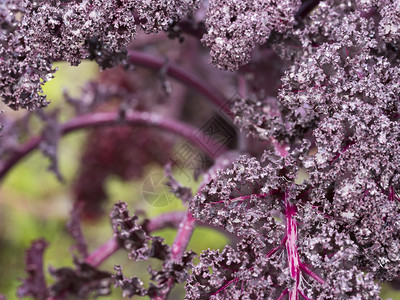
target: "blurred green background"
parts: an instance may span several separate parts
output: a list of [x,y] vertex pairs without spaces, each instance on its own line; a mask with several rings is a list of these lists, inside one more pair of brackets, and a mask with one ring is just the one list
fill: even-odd
[[[73,203],[73,196],[69,188],[78,168],[79,159],[86,137],[87,132],[81,131],[67,136],[62,139],[59,146],[59,166],[66,183],[60,183],[53,174],[47,171],[49,161],[37,150],[18,164],[8,175],[0,188],[0,293],[6,295],[7,299],[17,299],[16,290],[20,283],[19,278],[25,277],[24,264],[24,252],[33,240],[43,236],[50,244],[44,256],[46,274],[49,266],[55,267],[72,266],[72,258],[68,249],[74,242],[64,227]],[[63,90],[68,90],[71,95],[78,96],[85,83],[97,77],[99,73],[97,65],[91,62],[83,62],[77,67],[72,67],[65,63],[55,64],[59,68],[54,79],[45,85],[44,92],[52,102],[48,109],[60,108],[62,119],[67,119],[70,111],[63,105]],[[112,176],[107,183],[107,191],[110,197],[105,209],[109,212],[113,204],[120,200],[127,202],[131,212],[142,209],[151,218],[167,211],[184,209],[179,199],[174,199],[169,205],[159,208],[150,205],[141,199],[142,180],[124,182]],[[129,261],[125,252],[121,249],[99,268],[112,272],[115,264],[122,265],[125,275],[137,275],[148,285],[147,267],[160,268],[161,264],[154,259],[147,262],[135,262]],[[198,253],[206,249],[222,249],[229,241],[224,235],[209,228],[198,227],[195,231],[188,248]],[[95,222],[87,221],[83,223],[83,231],[89,246],[89,251],[92,251],[112,237],[112,232],[108,215]],[[395,292],[385,284],[382,291],[382,298],[400,299],[400,292]],[[170,245],[175,237],[176,230],[166,229],[153,234],[163,236]],[[178,285],[172,292],[170,299],[183,299],[184,292],[183,285]],[[112,295],[102,299],[122,299],[122,294],[116,289]],[[150,167],[146,174],[163,172],[162,168]],[[191,181],[182,184],[190,185],[194,191],[200,182]],[[178,180],[186,181],[185,176],[176,174]],[[49,285],[53,282],[51,277],[47,275]]]

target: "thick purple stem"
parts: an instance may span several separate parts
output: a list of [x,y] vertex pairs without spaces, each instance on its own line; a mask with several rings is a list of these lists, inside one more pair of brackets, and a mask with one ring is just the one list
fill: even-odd
[[[64,135],[80,129],[98,127],[117,125],[127,125],[134,126],[153,127],[172,132],[185,138],[214,159],[217,152],[221,151],[221,146],[215,142],[211,143],[207,140],[203,138],[203,135],[196,135],[198,129],[176,120],[166,118],[155,114],[144,112],[129,112],[122,121],[120,115],[115,112],[99,112],[77,117],[61,125],[61,134]],[[9,170],[25,156],[38,147],[43,138],[41,135],[33,138],[16,150],[6,162],[0,166],[0,180],[4,177]]]
[[85,262],[93,266],[93,267],[97,267],[109,257],[114,253],[121,248],[121,246],[117,238],[114,237],[110,239],[104,244],[98,248],[85,259]]
[[[166,74],[179,81],[196,91],[203,95],[213,103],[217,107],[228,116],[229,119],[232,119],[232,113],[229,108],[226,104],[227,100],[223,94],[216,88],[199,77],[187,71],[182,68],[171,63],[168,63]],[[149,68],[158,71],[165,67],[166,63],[165,60],[140,52],[132,50],[129,50],[128,53],[129,60],[132,64]]]
[[155,218],[150,220],[144,224],[142,226],[145,231],[150,233],[159,230],[169,227],[170,228],[178,228],[179,225],[184,218],[186,213],[185,211],[174,211],[176,212],[171,212],[160,215]]
[[171,250],[171,259],[173,260],[177,260],[181,257],[185,250],[189,242],[195,227],[195,219],[192,215],[190,211],[188,211],[185,216],[181,223],[179,225],[178,231]]

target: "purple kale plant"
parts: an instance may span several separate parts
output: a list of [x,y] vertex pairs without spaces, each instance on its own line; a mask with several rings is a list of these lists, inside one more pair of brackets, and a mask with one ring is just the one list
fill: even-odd
[[[124,297],[146,296],[153,300],[167,299],[175,284],[185,282],[186,300],[227,299],[307,299],[380,299],[380,285],[389,282],[395,287],[399,285],[400,263],[400,2],[396,0],[281,0],[138,1],[134,0],[5,0],[0,5],[0,100],[13,110],[27,109],[27,115],[17,119],[8,111],[1,114],[2,135],[0,139],[0,181],[24,157],[39,147],[50,160],[50,169],[62,180],[62,171],[58,167],[58,142],[65,134],[83,129],[94,129],[82,154],[80,170],[73,184],[76,199],[67,228],[76,241],[73,267],[50,268],[49,273],[55,280],[51,284],[46,281],[42,258],[48,242],[38,238],[26,252],[26,275],[18,289],[18,296],[39,299],[79,299],[110,294],[112,286],[121,290]],[[100,204],[109,201],[103,186],[109,175],[116,174],[124,179],[142,178],[146,168],[155,163],[165,166],[166,187],[187,207],[185,211],[173,211],[151,218],[129,213],[127,203],[117,201],[110,214],[113,235],[105,244],[90,253],[81,226],[88,217],[104,214]],[[88,83],[79,99],[66,95],[66,104],[73,107],[74,114],[62,124],[58,113],[46,111],[50,101],[42,93],[42,86],[54,76],[53,62],[64,61],[76,65],[87,59],[96,61],[104,71],[102,81]],[[137,276],[127,276],[121,264],[108,271],[98,267],[119,249],[124,249],[131,260],[159,260],[161,269],[148,268],[149,284]],[[230,244],[219,250],[206,249],[197,255],[187,247],[196,226],[209,226],[231,237]],[[172,176],[175,168],[202,180],[195,195]],[[175,240],[170,246],[152,232],[169,227],[177,229]],[[39,136],[30,129],[35,117],[42,123]],[[175,152],[182,139],[187,142]],[[191,154],[190,162],[182,154]]]

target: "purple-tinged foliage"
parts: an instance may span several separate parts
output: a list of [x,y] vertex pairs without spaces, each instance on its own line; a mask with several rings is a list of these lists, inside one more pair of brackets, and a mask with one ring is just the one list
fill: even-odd
[[124,297],[131,297],[135,295],[145,296],[146,295],[154,299],[167,292],[169,289],[168,281],[172,278],[174,283],[182,283],[186,281],[188,277],[188,270],[190,269],[192,260],[195,255],[195,252],[185,252],[182,256],[180,260],[176,261],[168,260],[163,266],[162,270],[159,271],[153,270],[149,267],[148,271],[150,275],[151,282],[148,289],[143,288],[143,283],[139,278],[134,276],[129,278],[122,274],[122,266],[115,266],[116,273],[113,277],[115,280],[115,285],[121,288]]
[[0,88],[2,101],[13,109],[24,108],[32,110],[38,107],[46,106],[47,102],[44,96],[37,93],[42,91],[42,84],[52,78],[54,71],[52,68],[50,59],[34,49],[30,39],[25,39],[26,33],[21,29],[22,23],[21,19],[27,12],[22,0],[4,0],[0,5]]
[[0,39],[0,72],[2,79],[0,83],[1,94],[3,101],[13,109],[24,108],[32,110],[38,107],[48,105],[44,95],[38,95],[42,90],[42,84],[51,79],[55,70],[52,69],[52,62],[58,60],[65,60],[76,66],[82,60],[87,58],[94,59],[103,67],[110,67],[121,61],[121,55],[129,41],[135,37],[135,22],[132,12],[134,2],[128,1],[69,1],[65,2],[44,0],[35,1],[19,0],[7,0],[0,5],[0,22],[1,26]]
[[167,179],[166,184],[169,188],[169,192],[173,194],[178,198],[182,200],[183,203],[188,203],[193,197],[193,195],[191,189],[187,187],[182,186],[173,176],[172,171],[172,165],[173,164],[169,163],[165,166],[165,168],[164,172]]
[[[289,251],[284,251],[290,240],[289,216],[294,213],[296,220],[302,220],[298,225],[296,245],[299,256],[299,270],[301,270],[297,289],[309,298],[320,297],[329,299],[378,299],[379,288],[374,282],[373,274],[398,273],[397,266],[396,249],[392,247],[399,244],[396,226],[390,231],[383,234],[394,244],[373,247],[356,241],[354,229],[371,234],[371,224],[362,223],[355,227],[356,218],[350,210],[337,209],[328,212],[325,207],[318,206],[319,202],[306,199],[319,192],[320,196],[324,194],[324,187],[313,187],[311,193],[307,183],[300,185],[294,182],[298,167],[293,163],[304,154],[305,150],[283,159],[278,159],[270,154],[263,155],[267,161],[265,167],[254,158],[250,159],[243,156],[234,163],[232,167],[220,173],[216,181],[211,181],[193,201],[191,208],[197,219],[219,225],[243,238],[235,249],[228,246],[222,253],[207,251],[200,256],[200,263],[195,266],[187,286],[187,299],[204,299],[208,297],[212,299],[238,299],[246,295],[260,299],[276,299],[288,288],[293,290],[294,284],[287,261]],[[288,211],[288,200],[296,211]],[[380,227],[376,234],[383,235]],[[375,265],[381,264],[380,273]],[[211,274],[207,271],[210,264],[212,268]],[[387,249],[388,253],[384,259],[385,252],[381,249]],[[369,217],[368,222],[374,222]],[[371,237],[377,242],[377,237]]]
[[81,299],[86,298],[93,293],[96,295],[106,295],[110,293],[110,288],[113,281],[110,273],[101,271],[84,262],[74,259],[75,268],[61,268],[57,269],[50,267],[49,272],[54,277],[56,282],[47,288],[43,267],[43,259],[44,251],[48,245],[46,241],[42,239],[31,242],[31,246],[26,253],[26,268],[27,278],[23,279],[22,285],[18,289],[18,298],[31,297],[35,299],[50,299],[47,297],[58,297],[62,298],[69,294]]
[[139,16],[142,28],[148,33],[154,33],[162,30],[166,30],[173,24],[177,22],[185,16],[193,12],[198,7],[200,0],[133,0],[132,3]]
[[21,22],[21,29],[25,35],[24,37],[34,50],[52,60],[65,60],[76,66],[83,59],[89,58],[99,60],[103,67],[109,67],[115,53],[120,53],[135,36],[135,21],[132,12],[135,3],[126,0],[118,1],[89,0],[79,1],[59,1],[41,0],[33,2],[26,1],[26,11]]
[[157,258],[163,260],[169,257],[170,247],[162,243],[163,239],[160,237],[152,237],[148,235],[141,225],[138,224],[138,218],[136,215],[130,216],[126,203],[122,202],[118,202],[114,207],[110,215],[113,229],[117,237],[124,248],[129,251],[129,258],[133,260],[146,260],[151,257]]
[[71,1],[66,2],[42,0],[37,1],[13,0],[6,0],[0,7],[0,16],[1,28],[0,39],[1,45],[0,49],[1,95],[4,102],[14,109],[25,108],[32,110],[38,107],[47,105],[45,97],[37,94],[42,91],[41,86],[47,81],[51,79],[54,71],[51,66],[52,62],[58,60],[65,60],[74,65],[79,64],[81,60],[89,58],[97,60],[103,67],[110,67],[120,61],[118,53],[122,52],[129,41],[133,39],[135,34],[135,23],[132,12],[133,6],[131,1]]
[[207,12],[206,21],[206,27],[207,31],[202,40],[205,45],[211,48],[210,56],[213,64],[222,69],[236,70],[241,66],[249,62],[252,50],[258,45],[264,44],[269,38],[273,31],[284,33],[294,26],[294,15],[300,4],[300,0],[269,1],[247,0],[243,1],[233,0],[215,0],[210,2]]
[[[147,295],[153,299],[162,295],[167,294],[170,288],[169,281],[172,279],[174,283],[183,283],[187,279],[190,266],[195,253],[191,251],[185,252],[178,259],[171,259],[171,250],[169,246],[164,244],[162,238],[157,236],[148,236],[141,226],[137,224],[137,216],[129,217],[129,213],[126,203],[120,202],[114,205],[113,211],[110,216],[112,221],[114,230],[123,247],[130,251],[129,258],[136,260],[140,259],[144,260],[152,257],[164,261],[161,271],[152,270],[149,266],[148,272],[152,281],[148,289],[142,288],[143,284],[141,280],[135,276],[128,278],[123,275],[121,266],[115,266],[116,275],[112,276],[116,279],[116,285],[122,289],[124,297],[126,296],[131,297],[135,295]],[[151,241],[151,246],[148,245]]]
[[170,136],[163,136],[150,128],[134,128],[126,126],[117,126],[110,128],[102,128],[91,132],[86,141],[86,146],[81,158],[82,163],[75,179],[73,189],[75,197],[75,201],[84,203],[83,211],[85,217],[94,219],[102,215],[103,211],[102,205],[107,200],[106,185],[106,180],[113,175],[125,180],[140,178],[144,173],[145,167],[151,164],[157,164],[162,165],[167,162],[169,158],[170,148],[172,145]]
[[63,182],[63,178],[58,166],[58,157],[57,153],[58,147],[58,143],[61,137],[61,127],[57,119],[59,111],[55,111],[50,114],[43,114],[42,110],[38,110],[37,115],[43,120],[44,126],[42,133],[43,139],[40,144],[39,147],[43,154],[45,156],[49,159],[50,163],[48,169],[56,175],[57,179],[61,182]]
[[1,141],[0,146],[0,157],[2,161],[3,161],[17,149],[20,144],[20,140],[30,133],[29,122],[31,120],[32,114],[27,115],[20,119],[19,120],[15,120],[11,117],[5,113],[1,113],[0,116],[0,124],[4,125],[1,129],[0,134]]
[[66,226],[69,233],[74,240],[75,240],[76,244],[71,247],[70,250],[76,250],[78,253],[80,258],[83,259],[87,258],[88,254],[87,244],[83,234],[81,225],[81,221],[80,221],[84,205],[84,204],[80,202],[76,202],[73,207],[70,213],[70,220],[68,221]]
[[143,283],[140,279],[136,277],[128,278],[123,275],[121,266],[115,266],[114,268],[116,272],[114,276],[116,286],[121,288],[123,295],[124,299],[126,297],[132,297],[135,295],[143,296],[146,295],[146,290],[142,287]]
[[178,260],[170,260],[166,261],[163,265],[163,269],[160,271],[153,270],[149,268],[150,279],[156,283],[156,284],[151,283],[147,293],[151,298],[155,298],[161,295],[168,294],[169,288],[168,281],[172,279],[174,283],[183,283],[187,280],[189,275],[188,272],[190,269],[193,258],[197,255],[193,252],[189,251],[183,253],[182,257]]
[[48,294],[44,272],[43,257],[44,252],[48,244],[44,239],[38,239],[40,240],[33,241],[30,248],[26,252],[26,268],[27,278],[22,280],[22,285],[18,289],[18,297],[32,297],[36,299],[43,300],[47,299]]
[[[240,299],[244,297],[249,297],[249,299],[277,299],[291,282],[290,277],[288,273],[278,276],[274,276],[274,273],[279,274],[280,270],[285,268],[285,261],[281,259],[279,253],[285,248],[280,248],[276,256],[268,259],[264,248],[255,239],[247,238],[239,242],[236,247],[226,246],[222,252],[215,250],[206,250],[200,256],[200,262],[195,266],[186,286],[187,294],[185,299]],[[271,275],[265,272],[268,271]]]
[[[60,126],[55,119],[41,111],[41,120],[48,125],[41,135],[21,145],[20,141],[30,135],[27,118],[17,121],[4,120],[4,135],[0,148],[0,176],[4,175],[14,164],[40,144],[52,163],[51,168],[57,172],[57,142],[64,133],[90,126],[119,125],[91,135],[74,188],[78,200],[87,203],[84,209],[101,215],[101,202],[106,199],[104,183],[110,173],[126,179],[140,177],[149,162],[157,161],[166,167],[167,186],[187,205],[187,210],[140,223],[138,217],[129,213],[126,203],[117,202],[110,213],[114,237],[89,255],[80,226],[78,210],[74,209],[69,228],[84,261],[75,260],[75,268],[51,269],[57,283],[48,289],[44,280],[42,256],[47,243],[41,240],[35,241],[27,252],[27,276],[18,292],[20,296],[31,296],[35,298],[100,295],[107,294],[112,283],[122,289],[124,296],[147,296],[154,300],[166,300],[175,283],[186,282],[186,299],[290,299],[379,299],[380,283],[394,280],[400,273],[400,55],[400,2],[396,0],[313,0],[255,1],[221,0],[115,1],[93,0],[66,1],[52,0],[5,0],[0,6],[0,86],[2,101],[13,109],[26,108],[30,110],[47,105],[47,100],[39,94],[42,85],[53,76],[52,61],[63,60],[77,66],[83,59],[95,60],[103,69],[121,64],[127,72],[110,72],[97,84],[87,85],[80,99],[67,98],[80,116]],[[200,134],[191,124],[210,124],[200,118],[200,106],[190,107],[199,97],[186,93],[195,100],[186,104],[185,92],[177,93],[178,99],[165,98],[170,92],[160,94],[145,74],[132,69],[129,64],[154,70],[163,78],[169,75],[220,108],[244,132],[231,134],[238,145],[219,145],[217,131],[211,139]],[[170,163],[173,139],[158,138],[150,129],[124,127],[120,125],[149,126],[168,130],[187,139],[214,160],[214,166],[203,174],[203,182],[194,196],[173,177]],[[164,35],[146,36],[161,31],[172,37],[188,33],[201,42],[210,49],[211,64],[218,68],[231,71],[227,85],[219,83],[221,74],[199,66],[204,61],[203,52],[191,47],[187,53],[174,54],[190,61],[184,70],[172,60],[158,59],[127,44],[136,37],[152,44],[143,51],[162,52]],[[148,269],[151,282],[147,288],[137,276],[127,277],[122,273],[122,266],[115,266],[115,274],[97,270],[97,266],[120,248],[124,248],[132,260],[158,259],[163,262],[161,270]],[[192,263],[195,253],[186,250],[197,220],[236,237],[223,250],[203,250],[197,263]],[[179,228],[172,246],[164,244],[163,238],[149,235],[151,231],[172,225]],[[103,106],[116,112],[98,113],[99,105],[116,98],[118,103]],[[186,164],[197,150],[188,147]],[[246,134],[262,141],[258,143],[246,138]],[[208,80],[200,79],[194,72],[198,72]],[[228,106],[225,99],[234,93]]]
[[66,267],[57,269],[51,268],[49,270],[50,274],[57,280],[50,288],[50,296],[56,298],[63,297],[67,294],[75,297],[78,299],[88,298],[90,296],[94,296],[109,295],[111,291],[111,285],[114,281],[111,273],[98,270],[85,262],[80,262],[75,260],[75,269]]
[[[146,230],[147,251],[144,258],[156,258],[165,262],[161,271],[148,270],[152,281],[149,289],[141,288],[142,282],[137,277],[127,278],[122,275],[122,267],[115,266],[116,275],[97,269],[100,264],[112,254],[128,243],[122,242],[123,238],[117,236],[86,256],[86,242],[81,232],[79,219],[80,207],[76,206],[73,210],[68,226],[70,233],[77,241],[77,247],[81,254],[82,259],[78,259],[74,256],[74,267],[49,268],[49,273],[56,281],[47,288],[43,270],[43,253],[48,244],[43,240],[33,241],[31,248],[27,252],[27,270],[28,276],[18,290],[19,297],[31,296],[35,299],[67,299],[71,297],[82,299],[110,294],[112,284],[121,287],[125,295],[151,295],[160,294],[167,288],[167,279],[173,278],[174,282],[182,283],[187,279],[188,273],[194,253],[190,251],[184,253],[178,261],[170,261],[170,247],[164,244],[162,238],[157,236],[151,236],[149,232],[168,227],[177,227],[183,216],[183,213],[172,213],[162,215],[158,218],[152,220],[144,219],[143,226]],[[125,203],[120,202],[115,205],[115,209],[119,208],[122,215],[113,214],[113,224],[121,229],[133,225],[136,229],[130,229],[132,239],[135,240],[133,232],[143,234],[144,230],[135,223],[137,216],[124,218],[124,222],[120,220],[123,214],[130,216]]]

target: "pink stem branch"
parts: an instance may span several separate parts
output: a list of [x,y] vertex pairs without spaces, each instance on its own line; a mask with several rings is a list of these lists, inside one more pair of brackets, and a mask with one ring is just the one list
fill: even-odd
[[324,284],[324,280],[317,275],[308,268],[305,264],[301,263],[300,264],[299,266],[301,270],[317,281],[318,283],[323,284]]
[[306,300],[312,300],[306,296],[301,290],[299,290],[299,294]]
[[[298,251],[297,246],[297,238],[298,240],[297,231],[297,223],[295,219],[296,212],[297,210],[295,205],[289,203],[285,198],[286,206],[286,235],[287,237],[286,246],[288,261],[289,268],[291,277],[295,280],[294,286],[290,289],[289,294],[289,300],[298,300],[298,288],[300,276],[300,264]],[[284,197],[286,198],[286,192]]]
[[178,231],[176,235],[176,239],[174,241],[172,245],[171,252],[171,259],[174,260],[178,260],[182,255],[186,249],[192,235],[193,231],[195,227],[195,223],[196,219],[193,216],[189,210],[188,210],[183,220],[182,221],[179,225]]
[[238,278],[234,278],[236,279],[233,279],[229,281],[215,292],[211,295],[215,295],[226,289],[227,287],[233,283],[238,281]]
[[[115,112],[99,112],[77,117],[61,125],[61,133],[64,135],[80,129],[126,124],[132,126],[154,127],[177,134],[189,140],[192,144],[196,146],[214,159],[217,152],[221,151],[221,147],[215,142],[211,143],[202,137],[204,136],[196,134],[199,130],[189,125],[176,120],[166,118],[155,114],[144,112],[129,112],[121,122],[119,114]],[[9,170],[24,157],[39,146],[40,142],[43,140],[43,136],[38,136],[33,138],[24,144],[12,154],[10,158],[2,165],[0,167],[0,180],[4,177]]]
[[268,258],[269,258],[274,254],[285,244],[287,240],[287,236],[285,236],[282,240],[280,245],[276,247],[275,247],[268,252],[266,256]]
[[281,300],[285,298],[284,297],[288,294],[288,289],[285,289],[277,299],[277,300]]
[[170,228],[178,228],[179,225],[184,218],[186,213],[185,211],[174,211],[176,212],[171,212],[163,214],[160,215],[155,218],[150,220],[144,224],[142,226],[145,231],[150,233],[159,230],[169,227]]

